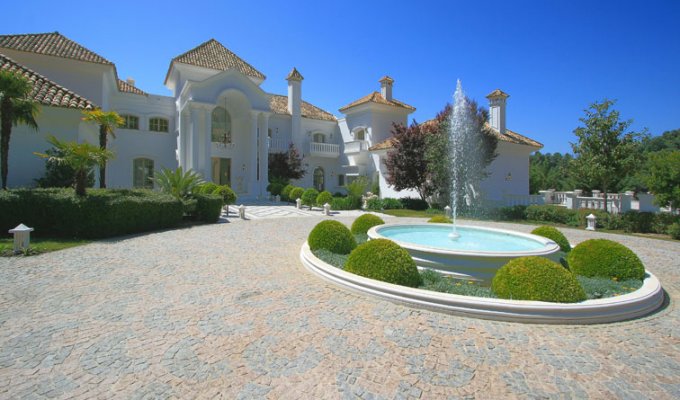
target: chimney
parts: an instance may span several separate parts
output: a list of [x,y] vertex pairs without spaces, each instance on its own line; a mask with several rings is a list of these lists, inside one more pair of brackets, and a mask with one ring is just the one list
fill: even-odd
[[501,134],[505,134],[506,128],[506,101],[509,95],[499,89],[497,89],[486,96],[489,101],[489,124]]
[[381,94],[387,101],[391,101],[392,99],[392,87],[394,80],[388,76],[384,76],[384,77],[379,80],[379,81],[381,85]]
[[301,118],[301,83],[304,78],[303,77],[296,68],[293,68],[286,78],[288,82],[288,100],[287,109],[292,118],[292,134],[294,138],[300,132]]
[[135,86],[135,80],[131,77],[127,77],[126,81],[129,85],[134,86]]

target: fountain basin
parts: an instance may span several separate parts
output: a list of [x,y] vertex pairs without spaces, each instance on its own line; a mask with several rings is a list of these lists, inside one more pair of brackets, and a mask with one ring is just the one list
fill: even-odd
[[559,246],[554,241],[540,236],[499,229],[468,226],[457,226],[457,232],[461,236],[456,240],[449,239],[449,235],[452,231],[451,224],[386,224],[373,227],[367,232],[370,239],[382,238],[392,240],[410,253],[419,268],[427,268],[460,279],[473,280],[489,286],[493,277],[498,269],[514,258],[529,256],[542,256],[558,262],[561,255]]

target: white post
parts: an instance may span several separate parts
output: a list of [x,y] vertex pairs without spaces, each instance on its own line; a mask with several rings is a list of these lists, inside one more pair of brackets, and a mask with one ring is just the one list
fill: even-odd
[[242,203],[238,208],[239,213],[239,217],[242,219],[246,219],[246,208]]
[[577,194],[574,192],[565,192],[566,206],[567,209],[578,209],[578,205]]
[[301,209],[301,206],[302,202],[300,198],[296,199],[296,207],[297,209]]
[[452,217],[452,211],[451,207],[447,205],[444,210],[445,210],[445,214],[447,218],[451,219]]
[[9,230],[8,232],[14,235],[14,239],[13,248],[14,253],[19,253],[23,250],[28,249],[30,244],[30,233],[35,229],[27,227],[23,224],[20,224],[14,228]]
[[329,216],[330,214],[330,209],[331,207],[329,203],[326,203],[323,205],[324,215]]
[[586,217],[587,221],[587,225],[586,230],[593,231],[597,230],[596,229],[596,217],[595,215],[591,213]]

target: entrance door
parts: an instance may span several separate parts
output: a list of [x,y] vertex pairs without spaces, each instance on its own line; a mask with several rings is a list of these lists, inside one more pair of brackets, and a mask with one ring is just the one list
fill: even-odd
[[231,186],[231,159],[227,158],[222,158],[212,157],[212,172],[213,182],[220,185],[227,185]]

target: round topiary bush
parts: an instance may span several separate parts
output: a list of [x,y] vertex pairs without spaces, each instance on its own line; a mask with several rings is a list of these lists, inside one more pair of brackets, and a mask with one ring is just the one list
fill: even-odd
[[290,197],[289,198],[291,190],[295,188],[296,187],[290,184],[289,184],[285,186],[284,187],[281,192],[281,199],[285,201],[288,201]]
[[365,277],[399,285],[413,287],[417,287],[422,284],[422,279],[418,271],[415,263],[408,252],[392,241],[385,239],[375,239],[367,242],[359,246],[351,252],[347,261],[345,268],[346,271]]
[[237,196],[233,190],[227,185],[220,185],[215,187],[215,189],[210,193],[212,194],[221,196],[223,201],[223,205],[228,205],[236,203]]
[[356,219],[353,223],[351,227],[351,232],[354,234],[366,234],[369,229],[374,226],[381,225],[385,223],[381,218],[376,216],[372,214],[364,214]]
[[294,202],[299,198],[301,198],[304,192],[304,189],[300,187],[295,187],[289,191],[289,199]]
[[308,243],[312,251],[320,249],[324,249],[337,254],[349,254],[357,245],[355,238],[346,226],[337,221],[329,220],[325,220],[316,225],[310,233],[308,237]]
[[636,254],[625,246],[613,241],[604,239],[591,239],[576,245],[569,254],[567,258],[569,267],[574,274],[589,277],[598,277],[615,278],[619,280],[635,279],[644,280],[645,270],[643,264]]
[[498,270],[492,281],[491,290],[500,298],[518,300],[530,300],[565,303],[572,303],[586,300],[586,294],[574,274],[560,265],[548,259],[540,257],[520,257],[512,260]]
[[207,182],[200,185],[199,185],[195,191],[195,193],[206,194],[212,194],[218,186],[218,185],[212,182]]
[[443,215],[437,215],[435,216],[434,216],[427,221],[429,223],[452,223],[452,220]]
[[278,182],[271,182],[267,187],[267,191],[273,196],[280,195],[284,185]]
[[318,197],[319,193],[316,189],[312,188],[307,188],[303,193],[301,197],[302,203],[303,204],[309,206],[311,211],[311,209],[316,203],[316,198]]
[[544,237],[552,240],[559,245],[561,250],[564,252],[568,252],[572,249],[566,237],[557,229],[553,227],[549,226],[541,226],[534,229],[531,233],[532,234]]
[[317,196],[316,200],[316,204],[321,207],[323,207],[326,203],[330,204],[332,202],[333,198],[332,194],[327,191],[323,191]]

